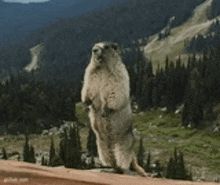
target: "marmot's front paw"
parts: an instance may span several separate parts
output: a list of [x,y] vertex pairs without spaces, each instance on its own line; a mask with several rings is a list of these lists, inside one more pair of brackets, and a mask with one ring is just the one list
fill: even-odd
[[84,105],[83,108],[85,112],[89,112],[90,109],[89,106],[92,105],[92,101],[89,99],[82,104]]
[[84,105],[83,109],[84,111],[84,112],[88,113],[90,109],[89,106]]
[[112,113],[115,111],[113,109],[105,108],[102,110],[102,117],[107,117]]
[[85,101],[84,104],[84,105],[88,107],[89,106],[92,104],[92,101],[89,99]]

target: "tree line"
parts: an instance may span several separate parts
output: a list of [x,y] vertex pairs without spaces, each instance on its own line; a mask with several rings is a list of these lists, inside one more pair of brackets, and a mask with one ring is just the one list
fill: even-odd
[[133,101],[137,102],[140,111],[145,110],[150,110],[153,108],[166,107],[168,112],[173,112],[183,104],[184,108],[182,112],[182,125],[197,128],[201,128],[213,125],[217,117],[217,113],[214,112],[214,107],[219,103],[220,97],[219,79],[220,75],[219,71],[220,69],[220,46],[216,49],[206,53],[199,57],[194,54],[188,56],[187,64],[182,61],[181,56],[175,61],[171,61],[168,56],[164,59],[165,67],[158,65],[155,75],[153,72],[153,68],[151,60],[147,60],[144,56],[140,46],[136,47],[138,45],[136,44],[131,50],[127,50],[124,54],[123,59],[127,65],[128,71],[130,76],[131,96]]
[[61,124],[60,120],[69,120],[73,121],[76,120],[75,111],[75,105],[76,101],[79,101],[79,96],[77,97],[79,87],[70,83],[66,80],[63,79],[58,82],[54,83],[48,83],[36,80],[33,75],[28,73],[23,72],[15,75],[12,75],[2,83],[0,83],[0,118],[1,116],[0,125],[4,126],[9,134],[41,133],[42,130],[50,128],[52,126],[57,126]]
[[[220,67],[220,49],[213,50],[208,53],[205,53],[199,58],[195,55],[189,55],[187,64],[183,63],[180,56],[176,61],[170,61],[168,55],[165,60],[165,67],[158,66],[155,74],[153,70],[152,62],[144,57],[139,44],[133,44],[129,49],[123,48],[123,60],[126,64],[130,77],[131,95],[132,101],[137,103],[140,111],[145,110],[150,110],[153,108],[166,107],[168,112],[172,112],[182,105],[185,105],[182,114],[182,125],[200,128],[204,126],[209,126],[214,123],[217,118],[217,114],[213,108],[218,104],[220,96],[219,79],[220,75],[219,71]],[[0,115],[1,117],[0,124],[6,127],[8,133],[16,134],[19,133],[39,133],[44,129],[59,125],[61,120],[68,120],[73,121],[77,120],[75,113],[75,104],[80,101],[80,97],[81,83],[73,83],[64,78],[62,78],[58,81],[48,83],[37,80],[33,74],[22,72],[11,76],[2,83],[0,83]]]

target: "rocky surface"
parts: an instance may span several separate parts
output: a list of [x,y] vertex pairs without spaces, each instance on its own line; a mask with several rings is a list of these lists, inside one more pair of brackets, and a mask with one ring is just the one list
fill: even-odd
[[61,167],[54,168],[48,167],[22,162],[7,160],[0,160],[0,184],[5,184],[9,185],[14,184],[25,184],[38,185],[51,184],[56,185],[60,184],[67,185],[105,185],[109,184],[116,185],[135,185],[133,184],[142,185],[215,185],[218,183],[202,182],[178,181],[164,179],[160,179],[148,177],[146,178],[136,176],[113,174],[108,174],[103,172],[103,170],[90,170],[92,171],[82,170],[68,169]]

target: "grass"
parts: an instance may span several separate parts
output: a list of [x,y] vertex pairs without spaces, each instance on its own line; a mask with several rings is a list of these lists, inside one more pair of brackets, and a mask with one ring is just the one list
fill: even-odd
[[[44,136],[40,136],[29,138],[29,144],[33,145],[35,149],[35,151],[40,152],[44,151],[45,152],[49,152],[50,149],[51,137],[53,137],[55,147],[58,152],[59,146],[59,144],[60,140],[59,135],[48,136],[46,135]],[[5,138],[6,139],[0,139],[0,152],[3,146],[4,147],[5,147],[7,152],[10,153],[11,153],[15,151],[22,153],[24,142],[25,144],[25,140],[24,136],[22,137],[18,137],[7,136],[1,138]],[[77,112],[76,114],[78,118],[78,121],[82,123],[86,123],[89,124],[89,119],[87,115],[83,110],[83,107],[81,103],[77,104]],[[82,148],[83,151],[86,151],[86,144],[88,133],[88,129],[87,127],[85,128],[81,128],[80,132]]]
[[217,174],[220,174],[220,138],[220,134],[215,134],[207,133],[204,131],[198,131],[200,130],[181,128],[181,119],[180,115],[172,114],[167,114],[163,112],[157,110],[152,112],[141,115],[136,115],[135,120],[135,126],[145,140],[144,147],[149,151],[157,149],[162,152],[158,153],[154,156],[156,159],[160,159],[164,162],[167,162],[175,147],[183,152],[186,160],[188,164],[199,167],[208,167],[209,169]]
[[[9,136],[4,137],[6,138],[5,141],[0,141],[0,149],[3,147],[5,147],[7,152],[10,153],[17,151],[17,152],[22,153],[24,144],[25,144],[25,138],[12,138]],[[29,144],[33,145],[35,149],[35,151],[43,152],[49,152],[51,139],[51,136],[38,136],[34,138],[29,138]],[[59,143],[59,137],[58,135],[54,135],[53,137],[56,148],[58,149]]]
[[[207,133],[204,131],[199,130],[182,128],[181,125],[181,115],[172,113],[166,113],[162,111],[158,110],[154,110],[154,111],[142,113],[143,114],[135,114],[134,117],[135,127],[140,135],[144,138],[144,145],[146,152],[151,151],[153,160],[159,159],[164,165],[166,165],[175,147],[183,152],[185,157],[186,163],[200,168],[205,167],[209,168],[211,172],[212,171],[217,174],[220,174],[220,136],[219,134]],[[77,106],[77,115],[80,115],[79,120],[86,120],[88,123],[88,117],[82,109],[82,105],[80,102]],[[137,152],[139,143],[137,141],[135,147],[135,152]]]
[[[182,128],[181,125],[181,116],[178,114],[170,113],[166,113],[159,110],[152,111],[134,115],[135,127],[138,131],[139,135],[143,137],[143,142],[145,149],[146,153],[150,151],[152,155],[152,161],[159,160],[161,163],[166,166],[168,162],[169,158],[173,153],[175,147],[183,152],[186,164],[196,167],[199,169],[204,167],[208,168],[210,172],[220,174],[220,134],[216,134],[208,133],[199,130]],[[17,151],[21,153],[24,143],[24,139],[12,139],[10,140],[0,140],[0,148],[5,147],[7,152]],[[39,136],[36,138],[31,138],[30,142],[34,147],[36,151],[49,151],[50,144],[50,140],[51,136]],[[90,123],[87,115],[83,110],[82,104],[80,102],[76,107],[78,120],[83,123]],[[88,133],[88,126],[80,130],[82,149],[86,152],[86,145]],[[59,135],[54,136],[55,147],[58,149],[59,145]],[[135,151],[137,154],[139,144],[138,140],[135,144]]]

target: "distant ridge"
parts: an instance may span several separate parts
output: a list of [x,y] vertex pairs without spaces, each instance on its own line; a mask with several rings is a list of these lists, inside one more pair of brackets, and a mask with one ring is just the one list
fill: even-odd
[[[178,27],[183,24],[191,17],[192,13],[197,6],[204,2],[204,0],[165,0],[140,0],[134,1],[130,0],[120,4],[120,5],[111,7],[102,11],[98,11],[76,18],[63,19],[47,26],[41,30],[37,30],[27,38],[24,42],[6,47],[0,48],[0,69],[10,72],[13,71],[22,71],[31,61],[30,48],[42,43],[44,47],[44,51],[40,57],[39,63],[39,67],[34,74],[38,78],[42,80],[55,80],[59,81],[61,78],[73,83],[80,83],[85,68],[89,60],[92,45],[99,41],[107,40],[116,42],[123,47],[130,47],[132,42],[142,38],[146,38],[157,33],[167,25],[167,23],[171,17],[175,17],[175,20],[172,24],[172,28]],[[147,42],[151,42],[151,37]]]
[[4,13],[0,15],[5,15],[1,18],[5,21],[0,23],[0,47],[12,44],[16,44],[23,40],[37,29],[42,28],[62,19],[75,17],[81,15],[94,11],[100,10],[108,7],[113,5],[117,5],[127,0],[107,0],[103,1],[97,0],[61,0],[51,0],[47,2],[43,3],[31,3],[27,4],[17,3],[10,3],[4,2],[0,0],[0,12]]
[[[207,0],[196,7],[191,16],[186,22],[179,26],[171,28],[170,34],[162,39],[158,39],[158,33],[150,37],[150,42],[146,45],[144,49],[146,58],[151,58],[154,65],[154,72],[160,62],[160,66],[164,66],[164,62],[167,55],[170,60],[176,60],[180,55],[183,62],[188,60],[188,54],[192,53],[197,49],[191,50],[186,50],[187,45],[191,42],[193,38],[199,35],[210,35],[213,26],[215,26],[216,19],[220,20],[220,16],[215,17],[211,16],[212,12],[213,5],[215,2],[219,2],[219,0]],[[205,45],[201,45],[201,47],[205,48]],[[220,5],[219,8],[220,11]],[[220,30],[220,25],[219,28]]]

